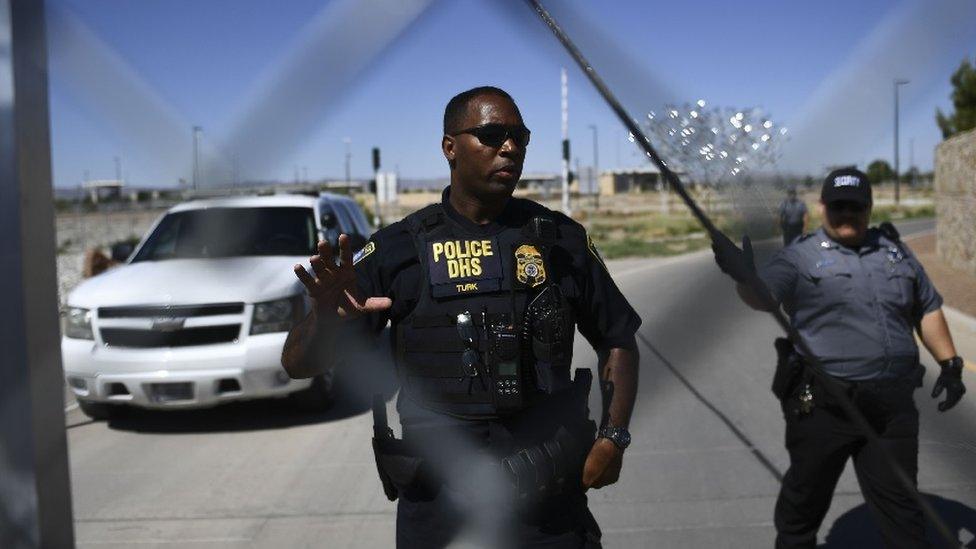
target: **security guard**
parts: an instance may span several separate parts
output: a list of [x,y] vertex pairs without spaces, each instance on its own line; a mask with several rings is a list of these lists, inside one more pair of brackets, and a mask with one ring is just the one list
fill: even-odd
[[[317,306],[289,335],[281,361],[291,377],[309,377],[332,365],[360,329],[374,336],[391,322],[400,388],[398,404],[403,440],[395,439],[386,424],[382,405],[374,407],[374,448],[384,490],[390,499],[398,499],[397,547],[442,547],[459,538],[494,547],[599,547],[599,529],[587,508],[584,490],[615,483],[630,436],[627,428],[636,395],[638,355],[633,337],[641,321],[614,283],[581,225],[536,203],[511,197],[519,179],[530,134],[512,97],[496,87],[480,87],[456,95],[445,108],[442,151],[450,166],[451,180],[439,203],[430,205],[381,230],[353,257],[346,235],[341,236],[338,265],[328,243],[319,243],[319,254],[311,258],[312,276],[301,264],[294,267]],[[598,432],[586,412],[587,377],[570,373],[573,337],[576,327],[597,351],[605,418]]]
[[802,234],[806,226],[808,215],[808,211],[805,203],[797,198],[797,193],[795,188],[790,188],[787,194],[787,198],[780,204],[779,211],[779,222],[782,233],[784,246],[790,244],[794,239]]
[[[821,197],[822,227],[779,251],[762,271],[756,274],[748,239],[740,250],[729,242],[715,242],[715,258],[721,268],[740,283],[736,286],[744,302],[758,310],[767,310],[772,303],[782,304],[791,322],[825,372],[843,391],[843,395],[828,393],[806,367],[811,357],[797,355],[788,341],[777,342],[781,355],[774,390],[783,400],[790,467],[783,480],[775,511],[776,547],[814,547],[818,531],[848,457],[852,458],[861,490],[888,547],[925,547],[924,518],[912,494],[904,488],[883,458],[888,453],[913,482],[917,484],[918,412],[911,397],[923,374],[913,330],[942,368],[931,397],[948,394],[938,409],[944,412],[956,404],[965,391],[961,378],[963,361],[957,355],[941,308],[942,300],[922,267],[891,225],[868,229],[873,196],[867,175],[851,168],[832,171],[824,182]],[[879,444],[870,444],[834,398],[848,398],[877,433]]]

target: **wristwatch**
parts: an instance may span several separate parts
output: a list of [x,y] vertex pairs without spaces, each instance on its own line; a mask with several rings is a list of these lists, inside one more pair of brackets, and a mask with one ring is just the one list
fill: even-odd
[[631,436],[628,430],[622,427],[606,426],[600,428],[598,435],[599,438],[607,438],[622,450],[626,449],[631,443]]

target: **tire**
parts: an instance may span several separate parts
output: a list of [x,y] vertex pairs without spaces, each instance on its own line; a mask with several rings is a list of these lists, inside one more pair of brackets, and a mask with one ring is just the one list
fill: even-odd
[[94,420],[109,420],[118,416],[120,411],[120,405],[114,405],[110,404],[93,402],[84,400],[78,400],[77,402],[82,412],[90,418]]
[[332,407],[335,401],[335,392],[334,373],[330,371],[324,374],[312,378],[312,384],[307,388],[290,395],[290,398],[295,408],[303,412],[313,413],[317,413],[326,411]]

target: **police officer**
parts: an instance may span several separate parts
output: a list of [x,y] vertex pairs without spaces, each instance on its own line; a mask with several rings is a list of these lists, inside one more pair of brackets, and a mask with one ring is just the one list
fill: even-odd
[[805,203],[797,198],[797,193],[795,188],[790,188],[787,194],[787,198],[783,200],[779,207],[779,222],[782,233],[784,246],[790,244],[794,239],[802,234],[806,226],[808,215],[808,211]]
[[[812,547],[847,459],[852,458],[862,493],[888,547],[926,547],[923,516],[914,498],[883,459],[888,453],[913,482],[917,482],[918,414],[911,395],[922,379],[914,331],[942,368],[931,396],[948,395],[938,408],[944,412],[956,404],[966,390],[961,380],[962,362],[956,353],[941,307],[943,301],[920,264],[890,224],[868,229],[872,200],[871,184],[865,174],[853,168],[831,171],[823,185],[821,197],[822,227],[779,251],[762,271],[756,274],[748,239],[740,250],[729,242],[718,240],[713,248],[720,268],[737,280],[739,294],[746,303],[759,311],[781,303],[797,331],[842,394],[828,393],[809,370],[809,356],[781,357],[797,367],[782,392],[790,466],[784,478],[775,509],[776,547]],[[848,398],[877,432],[879,443],[871,444],[841,408],[837,398]]]
[[[586,505],[584,491],[616,482],[630,437],[627,428],[636,395],[638,355],[633,337],[641,321],[613,281],[581,225],[532,201],[511,197],[521,173],[530,134],[513,99],[501,89],[481,86],[452,98],[445,109],[442,148],[452,177],[440,200],[377,232],[353,258],[346,234],[339,238],[339,263],[332,261],[333,249],[324,241],[310,261],[314,276],[298,264],[294,269],[316,304],[313,310],[289,335],[281,361],[291,377],[309,377],[331,366],[360,329],[374,335],[391,322],[400,390],[397,406],[402,428],[402,441],[383,435],[386,425],[377,425],[374,447],[386,496],[398,499],[397,547],[443,547],[461,535],[488,546],[599,547],[599,530]],[[576,328],[597,351],[605,418],[599,429],[586,417],[586,388],[570,372],[573,336]]]

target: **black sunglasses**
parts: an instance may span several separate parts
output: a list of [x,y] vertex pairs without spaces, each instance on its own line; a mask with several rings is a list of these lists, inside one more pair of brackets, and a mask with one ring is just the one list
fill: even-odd
[[863,213],[867,208],[867,206],[859,202],[843,200],[840,200],[831,202],[827,205],[828,209],[834,212],[838,212],[847,211],[856,214]]
[[531,131],[523,125],[512,126],[496,123],[490,123],[468,128],[449,135],[454,136],[467,133],[474,136],[484,145],[494,148],[500,148],[510,137],[518,147],[524,149],[529,144]]

